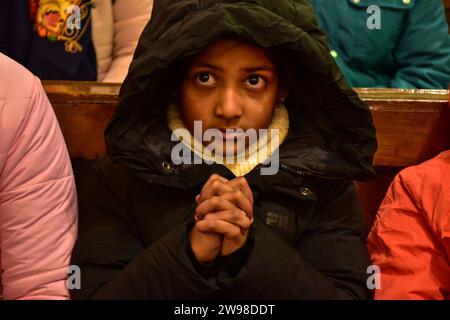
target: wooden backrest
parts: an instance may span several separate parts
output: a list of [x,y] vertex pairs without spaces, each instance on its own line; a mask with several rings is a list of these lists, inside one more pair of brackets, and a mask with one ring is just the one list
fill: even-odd
[[120,88],[120,84],[105,84],[94,82],[76,82],[54,81],[44,81],[43,83],[45,90],[54,109],[62,130],[70,155],[72,159],[95,160],[101,157],[105,153],[105,149],[103,135],[104,130],[109,120],[116,110],[118,102],[118,93]]
[[[432,158],[442,151],[450,149],[450,122],[449,93],[445,90],[412,90],[390,89],[357,89],[358,94],[370,106],[377,130],[378,150],[375,156],[374,163],[377,173],[377,178],[372,181],[357,184],[360,197],[367,216],[366,220],[369,227],[392,179],[398,171],[405,167],[417,164]],[[116,84],[109,84],[74,82],[58,82],[46,81],[44,86],[58,118],[71,158],[75,161],[83,160],[89,163],[105,154],[103,132],[108,122],[117,107],[117,96],[120,86]],[[87,166],[77,162],[76,174],[80,180]]]
[[366,216],[367,228],[371,226],[379,206],[392,180],[399,171],[406,167],[418,164],[435,156],[441,152],[450,149],[450,121],[449,92],[445,90],[412,90],[390,89],[359,89],[358,92],[361,98],[370,106],[377,131],[378,148],[374,161],[375,169],[377,173],[376,179],[371,181],[357,184],[358,190]]

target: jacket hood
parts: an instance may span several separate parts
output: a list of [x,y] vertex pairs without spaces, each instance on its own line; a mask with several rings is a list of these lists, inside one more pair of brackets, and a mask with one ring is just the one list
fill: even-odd
[[285,103],[288,110],[291,123],[288,136],[280,148],[280,164],[299,172],[320,176],[363,180],[373,176],[372,160],[376,149],[376,137],[371,115],[368,107],[347,84],[329,52],[326,37],[318,28],[312,8],[305,0],[251,0],[247,1],[223,0],[155,0],[151,19],[140,38],[129,72],[120,92],[120,104],[105,133],[108,156],[113,160],[121,163],[152,182],[162,175],[167,183],[177,185],[186,177],[183,173],[189,172],[190,179],[201,175],[201,170],[195,170],[189,164],[176,167],[161,165],[169,163],[172,147],[177,143],[170,141],[171,133],[167,125],[166,112],[176,85],[177,63],[184,58],[194,55],[222,36],[233,34],[264,48],[278,47],[289,54],[293,77],[289,86],[289,96]]

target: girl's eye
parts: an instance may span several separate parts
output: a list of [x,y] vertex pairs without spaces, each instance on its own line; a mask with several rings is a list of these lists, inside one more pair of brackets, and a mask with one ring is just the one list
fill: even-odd
[[214,78],[211,74],[207,73],[198,73],[195,78],[196,82],[202,85],[207,86],[211,86],[215,85],[216,82]]
[[246,80],[246,83],[249,87],[257,89],[263,88],[265,85],[266,84],[264,79],[262,77],[255,75],[251,76]]

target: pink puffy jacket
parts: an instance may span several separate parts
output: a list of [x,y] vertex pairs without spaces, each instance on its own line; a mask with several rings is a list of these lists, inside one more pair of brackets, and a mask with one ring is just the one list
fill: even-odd
[[95,6],[92,10],[92,33],[97,59],[98,81],[107,82],[123,82],[127,74],[139,38],[150,18],[153,6],[153,0],[115,0],[114,5],[112,0],[95,0]]
[[0,53],[0,259],[1,281],[0,295],[5,299],[69,299],[66,283],[68,266],[72,249],[76,238],[77,224],[77,205],[74,178],[66,146],[55,115],[39,80],[21,66]]

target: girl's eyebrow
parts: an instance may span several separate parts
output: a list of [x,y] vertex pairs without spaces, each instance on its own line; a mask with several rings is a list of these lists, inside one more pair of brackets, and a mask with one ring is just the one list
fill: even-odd
[[244,68],[240,69],[243,70],[249,73],[259,71],[269,71],[275,73],[275,69],[273,67],[269,66],[258,66],[256,67]]
[[206,63],[194,63],[193,66],[195,68],[207,68],[219,71],[224,71],[224,69],[218,66],[212,64]]

